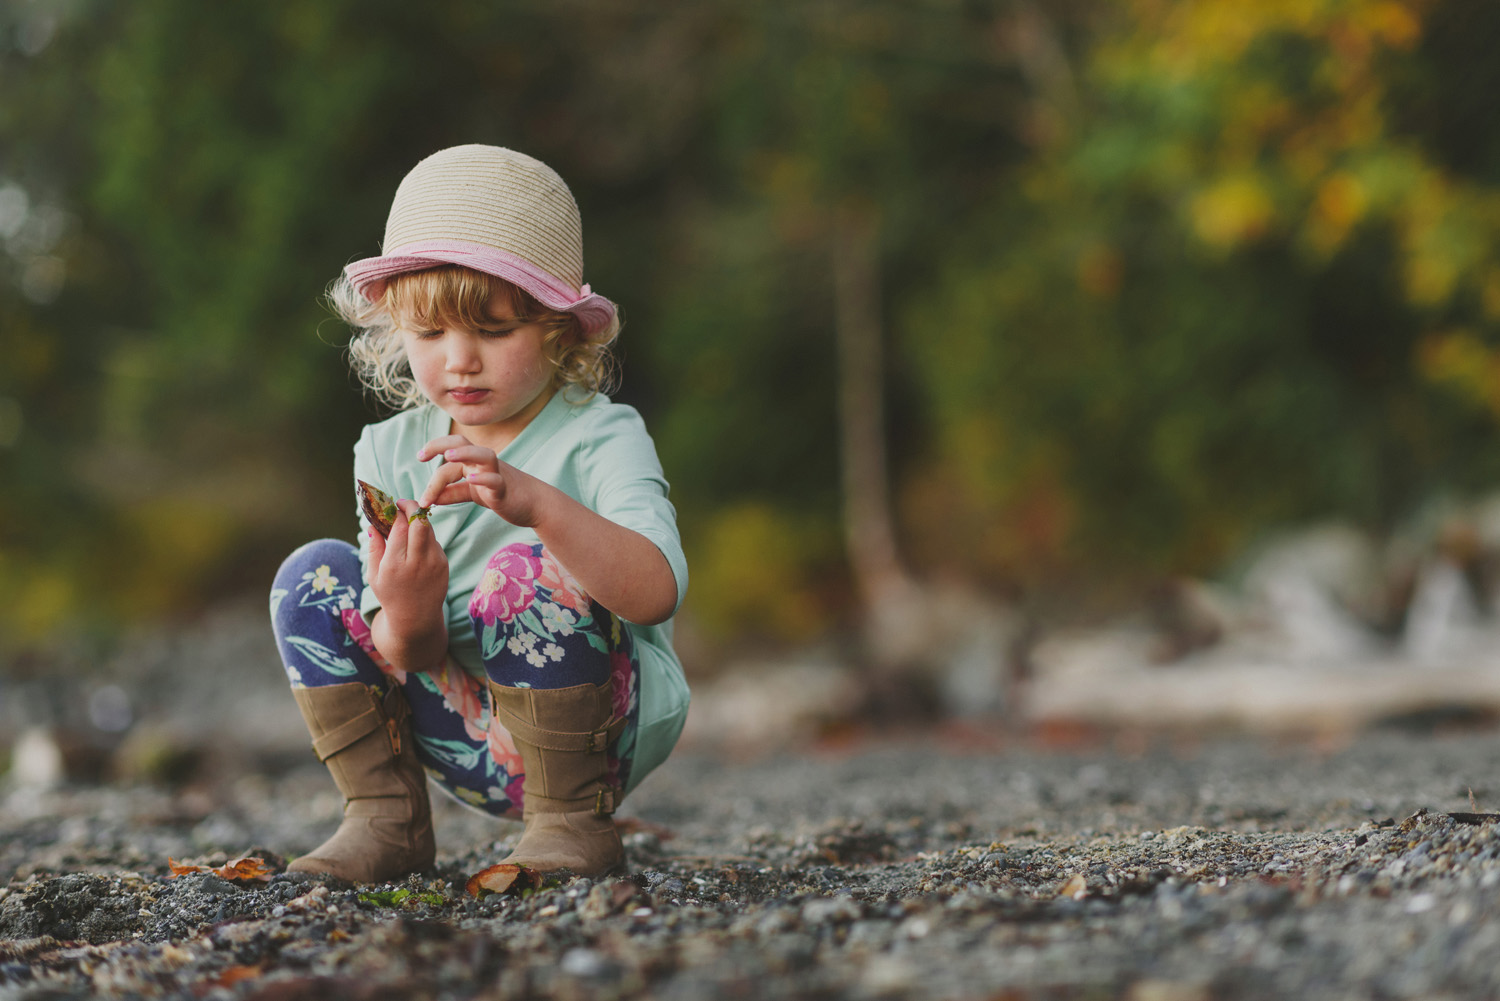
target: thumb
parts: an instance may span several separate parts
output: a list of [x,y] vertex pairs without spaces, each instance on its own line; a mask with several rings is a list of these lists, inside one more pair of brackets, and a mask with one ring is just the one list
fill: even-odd
[[386,549],[386,539],[375,529],[370,527],[367,531],[369,538],[369,573],[372,578],[377,574]]

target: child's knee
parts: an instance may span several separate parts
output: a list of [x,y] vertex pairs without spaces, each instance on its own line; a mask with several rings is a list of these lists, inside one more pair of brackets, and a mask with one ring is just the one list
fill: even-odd
[[276,574],[274,588],[290,589],[303,580],[305,575],[330,575],[347,584],[361,579],[358,550],[348,542],[336,539],[319,539],[303,545],[292,552],[282,563]]
[[[270,596],[270,609],[273,626],[278,635],[286,631],[312,598],[332,597],[336,592],[346,596],[340,600],[357,602],[362,585],[362,576],[357,549],[345,541],[332,539],[323,539],[305,544],[294,551],[284,560],[275,577]],[[327,604],[321,600],[313,604]]]

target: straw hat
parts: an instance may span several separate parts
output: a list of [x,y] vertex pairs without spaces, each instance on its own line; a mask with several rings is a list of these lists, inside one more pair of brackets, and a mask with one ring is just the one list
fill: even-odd
[[615,305],[582,283],[581,223],[578,208],[564,180],[551,168],[530,156],[500,147],[472,144],[444,149],[420,161],[398,186],[386,226],[381,256],[354,261],[345,268],[347,278],[366,299],[378,300],[392,276],[446,264],[458,264],[510,281],[550,308],[576,314],[587,336],[609,338],[619,328]]

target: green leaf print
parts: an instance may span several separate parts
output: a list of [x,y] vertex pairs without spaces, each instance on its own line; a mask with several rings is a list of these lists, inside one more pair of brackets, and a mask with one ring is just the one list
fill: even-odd
[[272,616],[276,615],[283,600],[289,592],[287,589],[277,588],[273,588],[270,597],[270,612]]
[[503,642],[498,635],[498,626],[497,622],[490,622],[484,627],[481,638],[482,656],[485,660],[494,659],[500,652],[503,646]]
[[526,627],[530,631],[550,641],[556,642],[554,635],[542,625],[541,621],[532,609],[528,609],[515,616],[515,621]]
[[484,757],[487,748],[483,743],[477,746],[461,741],[440,739],[417,734],[416,738],[419,744],[435,759],[455,768],[467,771],[474,769]]
[[604,638],[591,631],[583,633],[585,638],[594,649],[602,653],[608,654],[610,651],[607,643]]
[[348,658],[339,656],[336,652],[317,642],[303,637],[289,636],[285,640],[316,666],[333,676],[344,677],[352,676],[358,673],[358,667]]

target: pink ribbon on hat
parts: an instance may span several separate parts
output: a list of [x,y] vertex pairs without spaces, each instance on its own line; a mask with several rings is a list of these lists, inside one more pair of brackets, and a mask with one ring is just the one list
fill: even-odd
[[487,245],[452,239],[433,239],[404,244],[382,255],[351,262],[344,270],[349,280],[365,298],[375,302],[383,293],[388,280],[396,275],[430,268],[443,264],[457,264],[509,281],[549,308],[576,314],[586,334],[594,334],[609,327],[616,318],[616,308],[610,300],[592,292],[588,283],[577,289],[522,257]]

